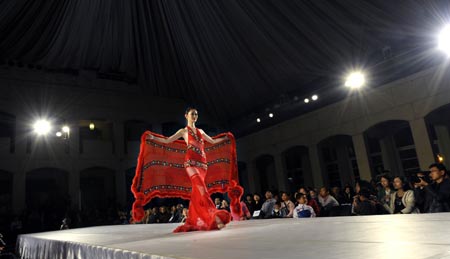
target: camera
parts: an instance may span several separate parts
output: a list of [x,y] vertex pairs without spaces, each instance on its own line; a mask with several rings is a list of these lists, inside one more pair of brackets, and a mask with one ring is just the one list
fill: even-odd
[[430,183],[432,182],[430,177],[429,174],[431,172],[427,171],[422,171],[411,175],[409,178],[409,181],[414,184],[415,183],[420,183],[421,181],[422,180],[428,183]]

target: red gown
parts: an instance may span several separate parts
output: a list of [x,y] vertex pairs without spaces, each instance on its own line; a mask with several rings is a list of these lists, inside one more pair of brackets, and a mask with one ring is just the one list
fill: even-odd
[[212,200],[205,184],[205,180],[207,169],[206,156],[204,150],[204,140],[201,133],[198,129],[193,129],[187,126],[188,133],[187,150],[185,158],[184,166],[186,169],[186,174],[189,167],[195,168],[197,173],[193,174],[190,178],[192,186],[192,189],[188,211],[188,216],[185,224],[178,227],[173,232],[182,232],[204,230],[210,230],[219,229],[216,218],[217,216],[224,225],[230,222],[230,214],[224,210],[217,210]]

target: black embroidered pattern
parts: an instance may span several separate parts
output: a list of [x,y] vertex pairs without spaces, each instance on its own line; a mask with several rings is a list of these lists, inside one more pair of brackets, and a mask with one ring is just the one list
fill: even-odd
[[187,160],[186,162],[185,160],[184,166],[185,168],[190,167],[199,167],[204,169],[207,170],[208,166],[207,164],[199,161],[191,160]]
[[205,148],[205,152],[208,152],[212,150],[218,149],[218,148],[226,145],[230,145],[231,144],[231,140],[228,140],[224,141],[220,143],[213,146],[211,146],[207,148]]
[[182,153],[186,153],[186,150],[184,149],[178,149],[165,146],[150,140],[146,140],[146,143],[154,147],[163,149],[170,152]]
[[188,145],[187,147],[188,151],[190,149],[203,157],[205,157],[204,151],[203,153],[201,149],[196,147],[192,145]]
[[147,163],[143,166],[143,170],[145,170],[152,166],[167,166],[177,168],[182,168],[184,167],[183,164],[173,163],[165,161],[155,160],[153,160],[148,163]]
[[198,136],[190,127],[187,127],[188,131],[189,134],[193,137],[194,137],[195,140],[200,143],[203,144],[203,139]]
[[153,191],[160,190],[170,190],[179,191],[183,191],[188,193],[192,191],[192,187],[188,187],[169,185],[156,185],[158,186],[153,186],[143,191],[144,195],[146,195],[151,192]]
[[214,164],[221,163],[226,163],[230,164],[232,162],[228,159],[224,158],[219,158],[208,162],[207,165],[210,166]]
[[207,186],[207,188],[210,188],[214,186],[220,185],[224,186],[222,185],[227,185],[229,184],[229,180],[218,180],[211,183],[208,183]]

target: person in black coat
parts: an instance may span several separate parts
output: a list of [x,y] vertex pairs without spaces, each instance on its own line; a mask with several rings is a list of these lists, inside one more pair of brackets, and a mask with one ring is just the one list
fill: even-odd
[[435,163],[429,166],[430,172],[430,177],[433,182],[430,184],[420,178],[420,182],[415,184],[415,187],[423,188],[422,197],[419,198],[420,201],[424,201],[423,207],[424,213],[450,212],[450,180],[446,177],[447,171],[444,165]]

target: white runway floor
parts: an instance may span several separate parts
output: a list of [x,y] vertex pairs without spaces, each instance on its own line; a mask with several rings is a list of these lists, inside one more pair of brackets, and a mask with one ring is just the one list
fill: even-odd
[[395,215],[301,219],[279,219],[233,222],[221,231],[180,233],[175,234],[171,232],[178,224],[123,225],[86,228],[24,235],[19,236],[17,248],[21,258],[127,258],[150,258],[154,259],[179,258],[186,259],[190,258],[201,259],[211,258],[224,259],[256,258],[260,259],[277,258],[346,258],[393,258],[397,259],[428,258],[450,258],[450,212],[439,214]]

